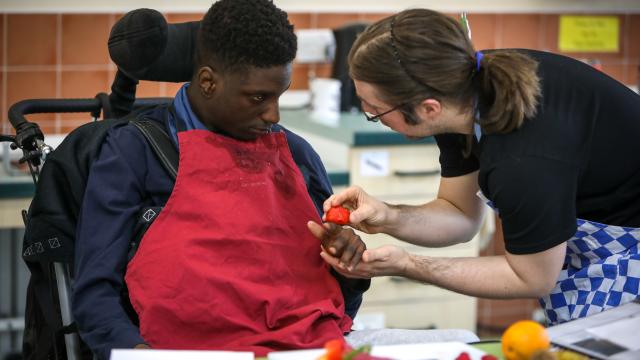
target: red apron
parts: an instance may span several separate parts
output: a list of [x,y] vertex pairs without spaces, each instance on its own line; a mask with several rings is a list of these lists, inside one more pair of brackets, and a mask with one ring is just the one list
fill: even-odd
[[284,133],[271,133],[249,142],[237,141],[203,129],[179,132],[180,154],[179,169],[173,192],[161,213],[144,237],[135,256],[128,266],[125,278],[132,304],[139,316],[141,335],[151,347],[170,349],[210,349],[252,351],[261,356],[272,350],[321,347],[328,340],[340,337],[351,328],[352,321],[344,312],[344,301],[337,282],[320,256],[320,242],[311,235],[306,225],[308,220],[320,221],[300,173],[290,154]]

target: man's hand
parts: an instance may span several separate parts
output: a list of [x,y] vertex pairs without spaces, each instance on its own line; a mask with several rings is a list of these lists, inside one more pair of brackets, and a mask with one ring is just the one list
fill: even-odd
[[335,270],[346,277],[368,279],[378,276],[406,276],[406,270],[408,265],[411,260],[411,256],[403,249],[399,247],[391,245],[385,245],[375,249],[365,251],[362,256],[362,261],[358,265],[351,269],[344,269],[339,266],[339,260],[325,251],[322,252],[321,255],[325,261],[334,267]]
[[133,348],[136,349],[151,349],[151,347],[149,345],[145,343],[140,343],[142,344],[138,344]]
[[332,195],[324,202],[323,207],[325,214],[324,220],[326,220],[326,214],[332,207],[339,206],[345,206],[351,209],[350,218],[350,226],[362,231],[370,234],[377,233],[382,231],[382,226],[388,221],[389,207],[384,203],[374,198],[368,194],[361,188],[357,186],[352,186],[339,193]]
[[344,228],[336,224],[330,223],[319,224],[310,220],[307,225],[312,234],[321,241],[323,252],[328,252],[333,257],[335,257],[337,266],[347,269],[353,269],[360,261],[363,253],[366,249],[366,245],[356,233],[351,228]]

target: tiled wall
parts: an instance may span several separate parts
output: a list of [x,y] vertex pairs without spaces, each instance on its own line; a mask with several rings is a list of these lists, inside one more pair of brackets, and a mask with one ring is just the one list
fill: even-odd
[[[33,98],[77,98],[92,97],[98,92],[108,92],[115,69],[109,58],[106,44],[110,29],[121,14],[13,14],[0,14],[0,113],[2,117],[1,130],[5,133],[11,131],[6,115],[9,106],[19,100]],[[471,14],[469,17],[473,32],[473,38],[477,48],[527,47],[557,52],[558,14]],[[598,58],[602,63],[603,71],[622,82],[634,85],[638,83],[638,68],[640,61],[640,14],[618,14],[621,26],[620,52],[615,54],[571,54],[578,58]],[[331,28],[355,21],[374,21],[389,14],[349,13],[290,13],[290,19],[298,29],[311,28]],[[64,133],[87,120],[87,115],[37,115],[30,118],[38,121],[46,133]],[[294,68],[293,89],[307,89],[309,73],[314,73],[318,76],[329,76],[331,65],[307,65],[297,64]],[[172,96],[180,84],[142,83],[138,91],[139,96]],[[168,22],[180,22],[200,19],[203,14],[167,14]]]

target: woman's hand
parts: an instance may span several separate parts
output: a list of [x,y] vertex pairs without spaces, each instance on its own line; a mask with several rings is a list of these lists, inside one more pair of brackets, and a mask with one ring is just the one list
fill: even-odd
[[334,268],[339,273],[347,277],[368,279],[378,276],[406,276],[406,269],[411,259],[410,255],[403,249],[397,246],[391,245],[385,245],[378,248],[364,251],[361,261],[354,268],[350,269],[340,266],[340,260],[325,251],[321,253],[322,258]]
[[360,261],[363,253],[366,249],[366,245],[356,233],[350,228],[343,228],[342,226],[332,223],[319,224],[310,220],[307,225],[312,234],[321,241],[323,252],[328,252],[331,256],[336,258],[338,263],[345,268],[354,268]]
[[[388,213],[389,207],[384,203],[367,194],[363,189],[357,186],[352,186],[337,194],[332,195],[324,202],[323,207],[326,214],[331,207],[338,206],[343,206],[352,209],[349,220],[350,226],[362,231],[370,234],[377,233],[382,231],[382,226],[388,221]],[[326,221],[326,215],[322,218]]]

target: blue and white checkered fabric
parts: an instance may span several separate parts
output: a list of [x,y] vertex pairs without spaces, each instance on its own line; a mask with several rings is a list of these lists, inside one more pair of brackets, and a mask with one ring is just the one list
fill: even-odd
[[578,219],[578,231],[567,243],[567,252],[565,260],[566,269],[562,271],[554,289],[548,296],[539,300],[545,311],[549,325],[555,324],[590,315],[631,301],[640,297],[640,254],[638,247],[640,240],[640,228],[613,226]]

